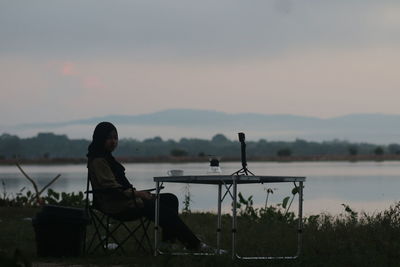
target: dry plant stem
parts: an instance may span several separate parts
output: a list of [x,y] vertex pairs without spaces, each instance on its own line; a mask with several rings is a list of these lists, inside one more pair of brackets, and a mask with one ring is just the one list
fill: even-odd
[[30,203],[33,201],[34,197],[39,205],[40,203],[40,195],[62,175],[60,174],[59,174],[55,177],[45,186],[39,191],[35,181],[27,175],[19,164],[20,163],[16,163],[16,165],[25,177],[31,182],[33,186],[35,191],[35,195],[33,195],[31,199],[27,202]]
[[52,179],[49,183],[40,190],[38,194],[39,194],[39,196],[51,185],[62,175],[60,174],[57,175],[57,176]]
[[[16,165],[22,173],[32,184],[34,188],[36,195],[35,195],[37,203],[40,203],[39,192],[39,191],[35,182],[35,181],[28,176],[21,167],[17,161]],[[29,202],[31,202],[30,200]]]

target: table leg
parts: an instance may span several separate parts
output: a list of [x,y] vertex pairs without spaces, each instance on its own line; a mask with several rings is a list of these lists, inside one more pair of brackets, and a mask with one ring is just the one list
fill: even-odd
[[303,182],[299,182],[299,201],[298,220],[298,251],[296,256],[299,257],[302,249],[302,238],[303,224],[302,220],[303,210]]
[[159,207],[160,209],[159,203],[160,205],[159,201],[160,183],[158,182],[156,182],[156,192],[155,211],[155,220],[154,225],[155,223],[154,230],[155,230],[154,237],[155,242],[154,247],[154,255],[157,256],[158,254],[158,242],[159,236],[158,238],[159,230]]
[[232,221],[232,259],[235,259],[236,255],[236,240],[237,222],[237,182],[235,177],[233,180],[233,207],[232,214],[233,212]]
[[220,183],[218,186],[218,209],[217,234],[217,254],[221,253],[220,252],[220,247],[221,229],[221,214],[222,190],[222,186]]

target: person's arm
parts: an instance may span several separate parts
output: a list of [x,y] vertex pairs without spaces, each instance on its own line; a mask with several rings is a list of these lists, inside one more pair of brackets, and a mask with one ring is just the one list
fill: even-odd
[[119,183],[118,184],[117,180],[108,163],[104,158],[97,158],[92,161],[92,166],[91,166],[94,173],[97,181],[100,187],[104,189],[112,189],[121,190],[121,193],[128,197],[132,197],[133,189],[134,188],[131,188],[123,189]]
[[135,196],[136,196],[144,200],[149,200],[154,198],[154,195],[149,192],[150,191],[134,191]]
[[[108,163],[105,159],[101,158],[97,158],[92,161],[92,166],[97,180],[99,184],[102,188],[111,188],[120,189],[121,185],[117,181]],[[146,191],[137,191],[132,188],[128,188],[121,191],[128,197],[132,197],[133,195],[142,199],[152,199],[153,195]]]

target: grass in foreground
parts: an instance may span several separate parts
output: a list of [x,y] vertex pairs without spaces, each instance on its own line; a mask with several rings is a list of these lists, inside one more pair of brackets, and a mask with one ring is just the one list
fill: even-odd
[[[7,262],[3,258],[11,258],[16,249],[21,252],[21,258],[26,258],[29,262],[65,266],[76,264],[105,266],[114,265],[141,266],[250,266],[394,266],[400,266],[400,202],[385,211],[371,215],[365,214],[359,214],[346,207],[345,213],[337,216],[321,214],[304,218],[304,230],[302,255],[298,260],[284,261],[280,260],[268,261],[255,261],[245,262],[238,260],[232,261],[229,256],[166,256],[154,257],[150,255],[139,254],[133,251],[127,256],[114,255],[108,256],[101,253],[75,258],[37,258],[36,252],[35,238],[31,219],[39,209],[35,208],[0,208],[0,258],[0,266],[4,266]],[[262,211],[258,210],[254,213],[242,209],[238,227],[238,253],[242,255],[260,256],[265,255],[294,255],[296,248],[296,233],[297,219],[290,213],[286,214],[277,208],[271,207]],[[182,217],[193,230],[197,234],[208,243],[215,246],[216,215],[208,213],[183,214]],[[228,249],[231,245],[230,240],[231,219],[230,215],[223,215],[222,247]]]

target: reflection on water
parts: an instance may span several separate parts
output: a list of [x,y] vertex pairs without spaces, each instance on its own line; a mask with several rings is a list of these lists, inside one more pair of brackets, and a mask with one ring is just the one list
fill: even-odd
[[[283,175],[306,176],[304,194],[304,206],[305,214],[312,214],[324,211],[332,213],[338,213],[343,211],[342,202],[359,211],[363,210],[369,212],[383,210],[400,199],[398,188],[400,188],[400,162],[360,162],[356,163],[344,162],[310,162],[278,163],[250,162],[248,167],[254,173],[260,175]],[[27,166],[23,166],[24,170],[42,187],[49,182],[60,172],[61,177],[50,187],[57,191],[74,192],[85,190],[86,180],[86,165]],[[127,175],[136,188],[154,188],[153,176],[165,176],[169,169],[183,169],[186,174],[206,174],[208,169],[208,162],[203,163],[190,163],[172,164],[168,163],[132,164],[125,164]],[[271,188],[275,191],[269,198],[269,204],[279,204],[283,198],[291,194],[292,184],[276,184],[252,185],[241,185],[238,190],[245,196],[253,195],[258,207],[265,204],[266,188]],[[205,185],[191,185],[190,189],[193,197],[192,210],[200,210],[215,211],[217,199],[217,186]],[[32,185],[26,180],[15,166],[1,166],[0,171],[0,180],[4,181],[7,193],[14,194],[24,187],[32,191]],[[171,192],[177,194],[182,200],[184,184],[165,184],[164,192]],[[224,163],[222,159],[221,166],[223,174],[230,174],[241,168],[240,163]],[[229,200],[224,201],[224,210],[229,212],[230,206]],[[297,202],[294,202],[292,207],[297,207]]]

